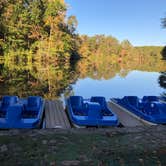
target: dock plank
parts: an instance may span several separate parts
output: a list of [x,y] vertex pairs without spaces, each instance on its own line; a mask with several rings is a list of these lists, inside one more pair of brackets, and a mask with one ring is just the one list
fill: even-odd
[[61,128],[66,129],[71,128],[70,124],[64,109],[62,102],[58,100],[52,100],[54,101],[47,100],[45,106],[45,114],[46,124],[46,128]]
[[153,124],[144,123],[144,122],[140,120],[140,118],[133,117],[131,114],[127,113],[127,110],[126,110],[120,106],[113,102],[111,100],[108,104],[114,113],[116,113],[118,117],[121,124],[122,124],[126,127],[130,127],[143,126],[149,126]]
[[[62,111],[61,115],[62,113],[62,120],[63,120],[66,127],[66,128],[70,128],[70,124],[67,116],[65,111]],[[62,104],[59,104],[58,107],[59,110],[64,110],[64,108]]]
[[56,115],[56,119],[58,123],[57,123],[59,127],[59,124],[63,125],[63,128],[66,128],[65,123],[62,118],[63,116],[62,111],[63,113],[63,108],[62,110],[60,109],[59,108],[59,103],[57,101],[53,103],[54,108],[56,108],[55,111],[56,109],[55,113]]

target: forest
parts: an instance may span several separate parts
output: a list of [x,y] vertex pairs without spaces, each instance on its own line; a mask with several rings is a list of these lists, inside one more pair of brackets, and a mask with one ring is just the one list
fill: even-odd
[[[118,72],[123,77],[132,69],[136,69],[150,71],[166,71],[165,63],[162,59],[164,58],[163,47],[157,46],[149,46],[135,47],[126,39],[121,42],[113,36],[97,35],[90,37],[86,35],[79,35],[76,30],[78,24],[76,16],[67,16],[66,14],[68,7],[64,0],[5,0],[0,2],[0,84],[1,89],[4,85],[8,85],[7,91],[13,94],[19,93],[18,95],[23,96],[31,94],[37,94],[42,93],[45,97],[50,98],[53,96],[57,96],[71,83],[75,82],[78,77],[84,78],[86,74],[95,79],[101,79],[103,75],[107,79],[111,78]],[[163,26],[166,27],[166,19],[162,19]],[[17,86],[17,89],[13,88],[13,85]]]
[[[86,36],[88,35],[80,35],[75,32],[78,23],[76,17],[77,16],[72,16],[66,17],[67,5],[64,0],[6,0],[0,2],[0,55],[5,57],[6,55],[13,56],[11,55],[25,56],[26,54],[30,55],[34,58],[38,58],[51,59],[55,62],[62,61],[67,61],[70,59],[75,59],[79,57],[87,58],[94,55],[97,56],[118,56],[120,57],[133,55],[144,54],[143,56],[149,55],[154,56],[159,56],[162,49],[162,47],[133,47],[131,43],[127,40],[120,42],[116,38],[112,36],[98,35],[91,37]],[[166,24],[163,18],[163,26]]]

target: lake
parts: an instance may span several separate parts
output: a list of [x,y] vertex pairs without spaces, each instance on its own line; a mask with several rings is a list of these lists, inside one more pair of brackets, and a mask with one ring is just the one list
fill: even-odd
[[113,97],[121,97],[125,96],[130,95],[141,97],[145,95],[162,95],[166,93],[166,61],[157,61],[157,62],[153,59],[148,62],[144,63],[131,62],[129,63],[120,63],[116,62],[112,63],[112,61],[103,59],[103,61],[87,61],[85,58],[72,65],[68,64],[61,64],[57,66],[53,66],[49,64],[27,63],[21,61],[18,63],[12,61],[4,62],[0,63],[0,95],[17,95],[21,97],[25,97],[31,95],[40,95],[48,99],[61,98],[63,99],[71,95],[80,95],[86,98],[90,98],[92,96],[105,96],[107,100]]
[[99,80],[90,78],[91,77],[87,77],[83,79],[78,79],[75,84],[72,85],[73,96],[74,95],[80,95],[86,98],[90,98],[92,96],[104,96],[108,99],[114,97],[121,97],[129,95],[133,95],[135,96],[142,97],[145,95],[158,95],[156,96],[163,94],[165,91],[165,89],[159,85],[159,79],[161,75],[161,73],[157,72],[150,72],[134,70],[128,73],[126,77],[122,77],[117,73],[114,77],[107,80],[103,78]]

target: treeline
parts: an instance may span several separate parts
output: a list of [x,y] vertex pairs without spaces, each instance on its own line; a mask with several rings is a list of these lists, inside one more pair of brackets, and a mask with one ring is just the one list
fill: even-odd
[[109,79],[113,77],[117,74],[121,75],[119,76],[125,77],[131,70],[154,71],[158,72],[166,70],[166,66],[164,61],[162,61],[162,55],[163,47],[161,46],[145,46],[135,47],[127,40],[120,42],[114,37],[111,36],[99,35],[94,36],[90,37],[86,35],[82,35],[81,37],[80,35],[81,40],[81,44],[80,46],[79,53],[82,58],[82,60],[78,62],[77,66],[77,70],[79,73],[81,78],[90,77],[94,79]]
[[96,56],[100,55],[98,56],[106,55],[104,56],[110,55],[108,56],[115,55],[119,55],[128,53],[125,51],[132,49],[133,47],[129,41],[127,40],[125,40],[121,43],[119,43],[119,42],[115,37],[102,35],[98,35],[91,37],[89,37],[85,35],[84,35],[82,36],[81,37],[81,42],[80,53],[82,57],[88,57],[95,54]]
[[35,56],[43,56],[47,60],[52,57],[56,60],[65,60],[70,58],[70,56],[76,56],[79,44],[78,34],[75,34],[75,29],[77,25],[77,21],[74,15],[66,19],[66,13],[67,7],[64,0],[5,0],[0,2],[0,55],[13,54],[13,52],[18,55],[28,51]]
[[18,57],[14,59],[27,55],[32,55],[32,58],[40,59],[42,61],[46,61],[51,60],[51,64],[57,62],[58,60],[67,62],[70,59],[74,59],[80,56],[81,57],[87,58],[95,56],[118,56],[120,61],[123,56],[130,56],[133,58],[138,55],[146,56],[148,55],[160,57],[161,47],[133,47],[131,43],[127,40],[120,42],[114,37],[110,36],[98,35],[91,37],[84,35],[80,36],[76,33],[77,21],[75,16],[66,17],[67,6],[64,0],[5,0],[0,2],[0,55],[3,56],[8,55],[8,57],[16,56]]
[[87,58],[93,55],[98,56],[119,56],[117,57],[131,56],[133,57],[138,55],[151,56],[156,56],[160,58],[161,58],[161,52],[163,48],[164,47],[156,46],[151,46],[135,47],[127,40],[120,42],[115,37],[102,35],[98,35],[90,37],[85,35],[81,35],[83,36],[80,36],[81,40],[81,45],[79,51],[80,55]]
[[166,69],[165,63],[166,62],[162,61],[162,57],[161,52],[162,54],[163,47],[157,46],[149,46],[135,47],[127,40],[120,42],[114,37],[110,36],[101,35],[97,35],[92,37],[89,37],[85,35],[81,36],[81,38],[82,42],[79,51],[79,53],[83,59],[79,62],[78,61],[78,66],[77,70],[79,71],[82,78],[88,76],[95,79],[101,79],[104,77],[105,79],[109,79],[114,76],[118,73],[122,76],[123,76],[127,75],[128,71],[133,70],[156,71],[160,72],[161,71],[165,71]]

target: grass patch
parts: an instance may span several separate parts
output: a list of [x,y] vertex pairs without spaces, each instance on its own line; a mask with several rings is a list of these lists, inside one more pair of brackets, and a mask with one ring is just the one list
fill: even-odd
[[[166,165],[165,154],[166,156],[166,147],[159,145],[156,141],[156,146],[151,146],[148,138],[137,140],[139,139],[134,139],[132,134],[120,134],[112,136],[99,134],[77,134],[54,134],[31,136],[24,135],[10,136],[0,136],[0,161],[1,165],[51,165],[55,164],[60,166],[63,160],[79,160],[81,163],[78,165],[113,165],[117,166],[122,165],[133,165],[137,166],[147,165],[151,166],[160,165]],[[139,137],[135,135],[134,137]]]

